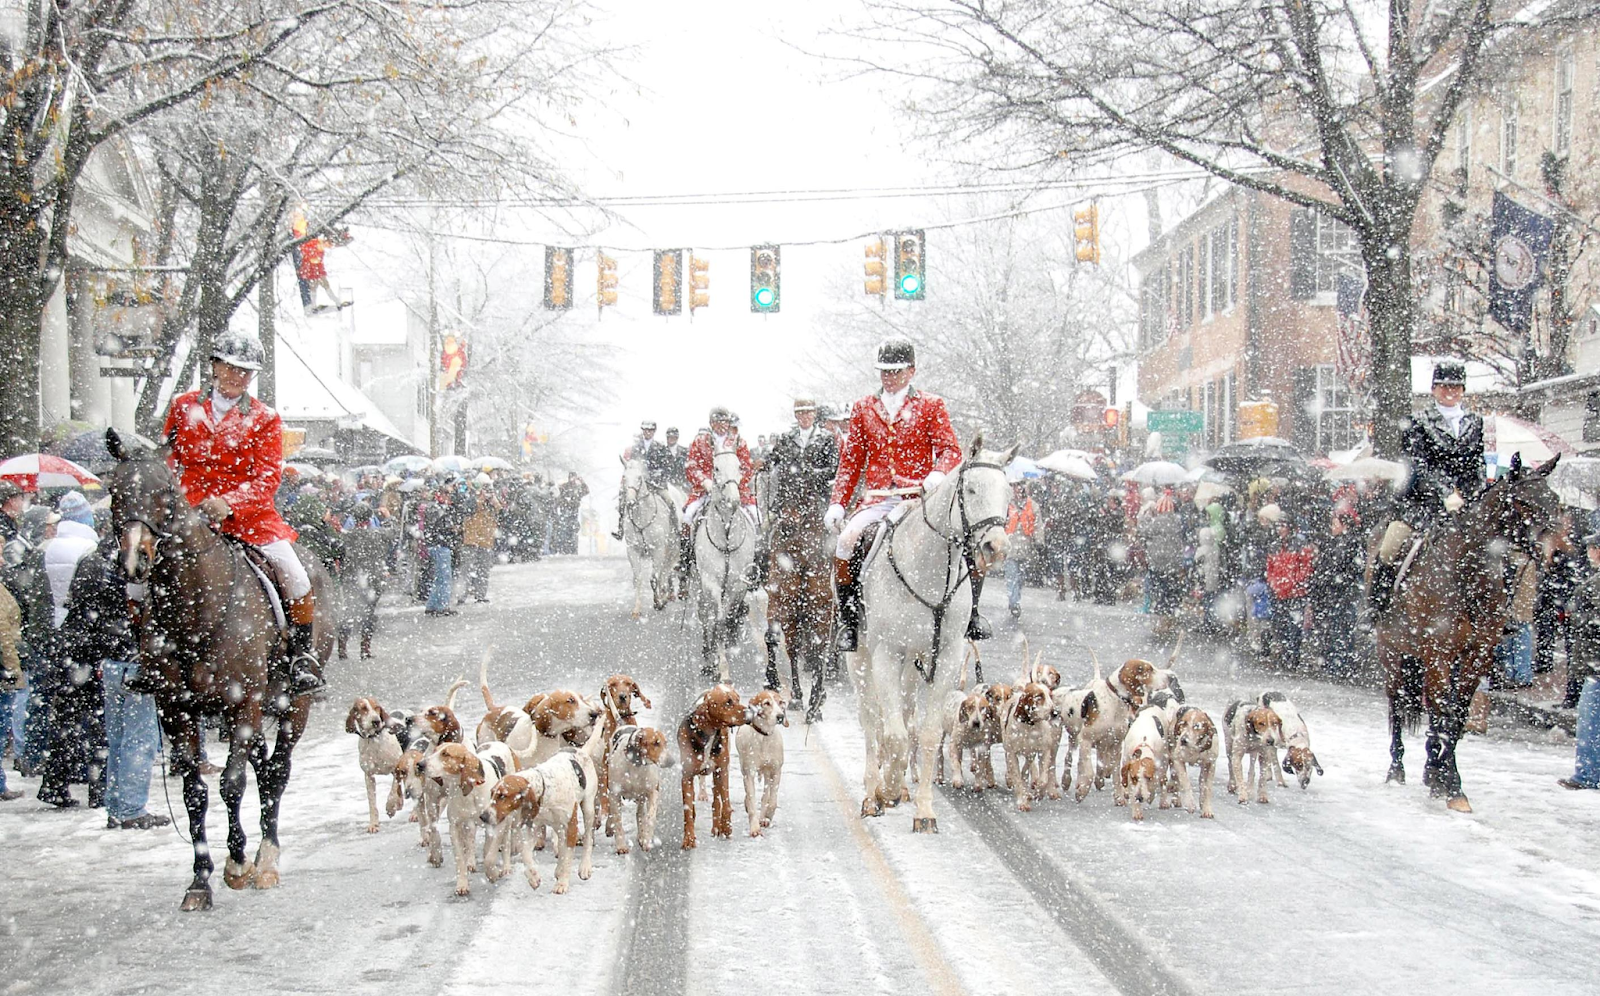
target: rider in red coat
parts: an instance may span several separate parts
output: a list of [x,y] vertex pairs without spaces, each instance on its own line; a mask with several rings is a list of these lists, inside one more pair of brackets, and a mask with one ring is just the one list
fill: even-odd
[[[943,398],[914,389],[915,349],[909,340],[895,338],[880,344],[876,365],[880,373],[881,391],[858,400],[852,407],[847,433],[841,447],[839,468],[824,521],[828,527],[841,530],[835,551],[841,625],[837,645],[840,651],[855,652],[862,605],[857,575],[861,560],[857,546],[868,526],[887,517],[906,495],[870,493],[902,489],[908,494],[933,489],[962,462],[962,453]],[[970,640],[987,639],[992,633],[976,610],[982,577],[973,579],[973,606],[966,635]],[[866,491],[859,508],[846,520],[846,507],[860,482]]]
[[290,660],[293,697],[325,688],[312,643],[314,604],[309,576],[291,544],[298,536],[277,512],[274,502],[283,472],[283,425],[277,412],[247,393],[248,384],[264,358],[260,342],[248,333],[229,331],[218,337],[211,354],[213,382],[205,388],[180,395],[172,402],[163,431],[186,498],[214,523],[218,531],[261,549],[275,568],[287,606],[290,625]]
[[756,504],[753,482],[754,473],[753,462],[748,447],[732,422],[731,412],[720,406],[710,410],[710,431],[699,434],[692,443],[686,457],[685,474],[690,490],[685,510],[685,522],[692,522],[694,516],[712,490],[714,477],[714,460],[717,452],[731,448],[736,451],[741,468],[740,503],[752,509]]

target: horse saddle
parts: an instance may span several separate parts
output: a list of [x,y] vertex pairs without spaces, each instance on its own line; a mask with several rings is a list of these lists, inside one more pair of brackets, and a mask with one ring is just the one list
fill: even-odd
[[1400,562],[1393,581],[1392,590],[1397,593],[1400,591],[1412,565],[1431,531],[1418,530],[1412,539],[1404,556]]
[[274,618],[280,633],[287,633],[288,623],[282,593],[282,580],[276,568],[269,559],[259,548],[232,537],[223,537],[228,541],[236,544],[240,549],[246,562],[251,568],[261,585],[272,609]]

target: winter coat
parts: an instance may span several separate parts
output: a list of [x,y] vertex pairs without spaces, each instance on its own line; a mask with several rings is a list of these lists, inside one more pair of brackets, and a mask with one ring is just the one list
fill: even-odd
[[497,525],[497,513],[493,502],[484,497],[477,501],[477,509],[463,522],[462,543],[467,546],[486,549],[494,548]]
[[1448,424],[1435,404],[1409,417],[1402,433],[1401,447],[1405,463],[1409,466],[1410,476],[1407,486],[1400,496],[1402,507],[1413,515],[1426,518],[1436,514],[1451,491],[1459,491],[1463,498],[1471,499],[1483,489],[1486,477],[1484,427],[1482,416],[1468,411],[1462,418],[1459,437],[1451,433]]
[[1572,600],[1570,665],[1578,671],[1568,679],[1600,674],[1600,573],[1594,573],[1575,590]]
[[[713,486],[715,470],[716,441],[710,432],[701,432],[689,447],[685,471],[690,487],[688,501],[692,502],[709,494]],[[742,505],[755,505],[756,499],[753,485],[754,465],[750,451],[742,437],[732,433],[724,442],[733,444],[741,469],[739,488],[740,501]]]
[[819,426],[814,426],[809,440],[804,447],[800,442],[801,431],[797,426],[777,438],[771,449],[769,461],[772,477],[771,502],[774,508],[810,508],[819,513],[826,508],[839,462],[839,446],[831,433]]
[[179,470],[185,498],[196,507],[206,498],[221,497],[229,503],[233,513],[218,526],[221,531],[258,547],[281,539],[295,540],[296,533],[280,516],[274,504],[283,473],[283,427],[278,412],[245,393],[219,422],[213,421],[209,409],[210,390],[185,392],[173,401],[162,434],[172,444],[171,461]]
[[1296,537],[1286,541],[1266,558],[1266,582],[1275,598],[1281,600],[1300,598],[1308,596],[1315,558],[1315,548],[1302,538]]
[[1019,534],[1030,539],[1035,536],[1036,524],[1036,509],[1033,500],[1028,497],[1020,507],[1013,502],[1008,509],[1008,520],[1005,528],[1009,535]]
[[359,524],[341,534],[343,554],[338,582],[344,620],[354,620],[364,617],[366,609],[377,601],[383,591],[388,555],[399,535],[399,529],[396,524],[373,517],[371,525]]
[[102,548],[79,560],[71,584],[67,617],[61,627],[62,640],[67,656],[80,665],[97,665],[104,660],[136,661],[138,650],[130,620],[126,578],[112,559],[115,548]]
[[[860,399],[852,407],[847,434],[840,453],[840,464],[830,499],[833,504],[846,505],[861,482],[867,491],[917,487],[934,471],[949,474],[962,462],[962,452],[943,398],[911,388],[893,423],[879,393]],[[870,505],[884,499],[865,494],[863,504]]]
[[19,605],[9,590],[0,585],[0,692],[14,690],[20,683],[22,675],[19,648],[22,638],[22,615]]
[[1173,574],[1182,569],[1187,546],[1183,521],[1176,512],[1155,512],[1143,519],[1139,527],[1139,535],[1143,539],[1146,563],[1150,570],[1162,574]]

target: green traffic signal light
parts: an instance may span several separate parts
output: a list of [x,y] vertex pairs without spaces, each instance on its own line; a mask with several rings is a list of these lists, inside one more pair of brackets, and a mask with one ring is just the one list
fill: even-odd
[[754,295],[754,300],[756,305],[762,308],[770,308],[774,302],[776,295],[772,288],[763,286],[759,288]]
[[914,273],[909,273],[904,275],[900,283],[901,292],[908,297],[912,297],[918,294],[922,286],[920,278]]

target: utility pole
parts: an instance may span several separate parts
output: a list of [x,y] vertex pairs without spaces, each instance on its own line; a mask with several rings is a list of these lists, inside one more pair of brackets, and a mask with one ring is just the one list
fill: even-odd
[[440,398],[438,387],[438,371],[436,367],[442,348],[440,336],[436,295],[436,260],[435,243],[430,240],[428,250],[428,298],[429,306],[427,355],[424,362],[424,370],[428,407],[429,456],[434,458],[440,455],[438,423]]
[[263,366],[257,381],[257,395],[262,402],[271,407],[276,407],[276,356],[275,312],[276,304],[275,283],[277,271],[272,255],[273,243],[272,233],[268,232],[263,239],[261,249],[261,267],[263,272],[258,285],[258,333],[263,351]]

